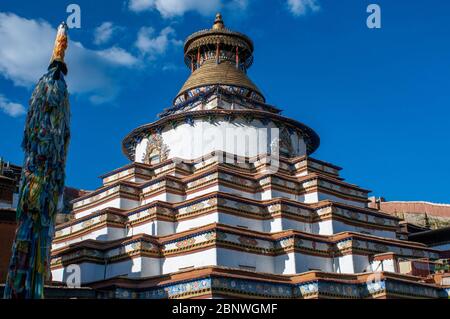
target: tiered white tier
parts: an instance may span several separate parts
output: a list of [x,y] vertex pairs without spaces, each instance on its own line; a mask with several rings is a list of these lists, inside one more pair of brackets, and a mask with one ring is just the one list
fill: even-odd
[[265,173],[269,164],[265,156],[240,165],[224,163],[216,153],[198,160],[186,161],[171,159],[156,165],[134,163],[103,176],[104,186],[74,202],[75,220],[58,227],[53,245],[52,272],[54,280],[64,281],[69,274],[66,266],[77,263],[81,268],[82,282],[86,283],[119,276],[139,278],[160,275],[203,266],[222,266],[278,274],[293,274],[315,269],[339,273],[356,273],[374,270],[381,265],[387,270],[398,271],[391,258],[377,258],[387,252],[406,258],[419,257],[438,258],[438,253],[420,244],[397,240],[398,219],[366,207],[368,191],[343,181],[336,166],[306,157],[280,158],[279,172],[269,175]]

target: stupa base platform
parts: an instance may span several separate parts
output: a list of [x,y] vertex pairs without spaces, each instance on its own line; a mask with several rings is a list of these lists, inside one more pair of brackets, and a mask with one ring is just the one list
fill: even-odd
[[138,299],[177,299],[200,298],[204,299],[229,298],[260,298],[283,299],[380,299],[403,298],[450,298],[450,287],[446,288],[432,283],[425,283],[423,278],[386,272],[354,274],[340,274],[311,271],[294,275],[277,275],[220,267],[202,267],[161,276],[136,279],[121,277],[114,278],[89,284],[88,286],[97,292],[97,298]]

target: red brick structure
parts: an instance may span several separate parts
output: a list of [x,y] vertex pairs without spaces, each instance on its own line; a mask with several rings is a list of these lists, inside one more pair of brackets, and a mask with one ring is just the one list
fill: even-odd
[[0,209],[0,283],[4,283],[6,279],[7,271],[11,254],[11,249],[16,227],[15,216],[15,211],[12,209]]
[[395,213],[417,213],[419,214],[426,213],[427,215],[445,217],[450,218],[450,204],[439,204],[419,201],[415,202],[399,201],[380,201],[379,204],[380,209],[388,213],[394,214]]
[[379,198],[371,197],[370,200],[369,207],[377,209],[404,219],[407,222],[418,226],[436,229],[450,226],[450,204],[442,204],[420,201],[385,201],[384,197]]
[[16,186],[16,182],[14,179],[4,176],[0,176],[0,205],[8,206],[12,206],[13,204],[13,195],[15,191]]

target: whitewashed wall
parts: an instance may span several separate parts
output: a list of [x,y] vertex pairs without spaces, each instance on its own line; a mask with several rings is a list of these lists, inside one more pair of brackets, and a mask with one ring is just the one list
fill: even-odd
[[288,253],[288,254],[275,257],[275,269],[274,269],[276,274],[295,274],[296,272],[296,254],[294,253]]
[[314,269],[321,270],[327,272],[332,272],[332,268],[331,259],[327,257],[323,257],[303,254],[299,253],[295,253],[295,273],[300,273],[309,271]]
[[394,231],[382,230],[374,229],[369,227],[357,226],[349,225],[343,222],[335,220],[333,220],[332,223],[332,235],[334,232],[334,234],[342,232],[351,231],[360,233],[361,232],[370,234],[370,235],[382,237],[395,239],[396,237],[396,232]]
[[[81,284],[102,280],[104,277],[104,273],[105,269],[104,265],[95,264],[91,263],[82,263],[77,265],[80,267],[80,274]],[[52,280],[55,281],[62,282],[66,283],[70,275],[74,272],[68,271],[67,266],[63,268],[59,268],[51,271],[52,275]]]
[[397,270],[396,263],[394,259],[385,259],[383,260],[375,260],[371,263],[370,268],[373,271],[380,271],[393,272],[397,272]]
[[149,221],[151,222],[144,223],[137,226],[132,227],[128,227],[127,236],[132,236],[140,234],[147,234],[153,236],[164,236],[169,235],[175,233],[175,227],[174,223],[170,222],[162,221]]
[[165,274],[179,271],[184,268],[193,266],[198,267],[213,265],[217,265],[217,251],[214,247],[206,250],[186,255],[181,255],[172,257],[168,257],[162,260],[162,272]]
[[228,267],[239,268],[243,266],[250,267],[255,267],[255,271],[260,272],[275,273],[274,257],[254,254],[221,248],[217,248],[217,259],[218,265]]
[[[241,156],[249,156],[251,157],[266,153],[274,139],[271,134],[269,129],[278,129],[273,122],[263,125],[258,119],[248,123],[239,117],[231,122],[220,119],[213,123],[209,123],[203,119],[198,119],[194,120],[194,125],[184,123],[179,125],[174,129],[166,130],[162,132],[163,141],[169,150],[169,157],[176,157],[188,160],[198,158],[214,151],[223,151]],[[291,141],[295,155],[301,156],[306,154],[306,145],[303,139],[296,134],[291,134]],[[144,157],[148,141],[146,137],[136,146],[135,159],[136,162],[141,162]]]
[[124,209],[126,210],[135,208],[139,206],[139,201],[132,200],[124,198],[117,198],[110,200],[106,201],[103,203],[87,209],[80,212],[75,212],[75,218],[78,219],[91,214],[92,213],[101,210],[105,208],[115,208]]
[[111,227],[103,227],[103,228],[87,233],[82,236],[62,242],[52,244],[52,249],[58,249],[69,245],[78,242],[90,239],[97,240],[101,240],[106,241],[119,239],[125,237],[125,230],[121,228]]

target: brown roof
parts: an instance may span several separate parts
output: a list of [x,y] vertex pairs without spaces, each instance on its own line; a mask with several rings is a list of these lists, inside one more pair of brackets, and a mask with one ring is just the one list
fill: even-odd
[[64,189],[64,194],[67,198],[67,199],[71,201],[72,200],[88,194],[91,191],[81,190],[83,189],[78,189],[66,186]]
[[[192,43],[199,39],[206,39],[210,36],[222,37],[222,42],[226,43],[231,40],[232,42],[227,44],[236,45],[236,41],[244,41],[243,45],[247,46],[250,51],[253,52],[253,43],[251,39],[247,36],[241,33],[230,30],[226,28],[221,14],[217,12],[214,23],[211,29],[207,29],[198,31],[192,34],[186,39],[184,48],[187,53],[191,48]],[[216,44],[218,39],[216,38],[211,44]],[[206,40],[203,44],[209,43]]]
[[186,39],[184,47],[185,59],[187,66],[189,67],[193,56],[197,55],[197,50],[203,47],[219,45],[226,45],[239,48],[242,61],[245,61],[245,67],[248,69],[253,62],[252,55],[254,48],[252,40],[247,36],[241,33],[233,31],[225,27],[221,14],[218,13],[211,29],[201,30],[192,34]]
[[237,69],[235,64],[225,61],[218,63],[213,59],[204,62],[201,67],[197,69],[192,73],[179,92],[177,97],[186,91],[198,87],[209,85],[223,84],[224,85],[230,85],[247,88],[263,96],[258,88],[248,77],[242,70]]
[[433,246],[450,242],[450,227],[444,227],[446,228],[442,228],[434,230],[430,230],[422,232],[411,234],[410,234],[408,239],[412,241],[423,243],[428,245]]

